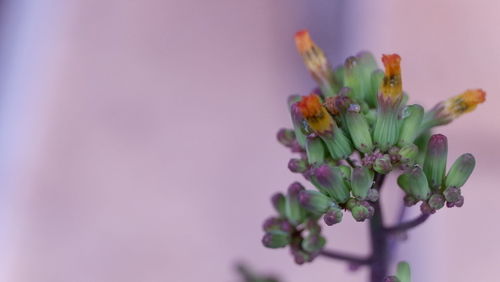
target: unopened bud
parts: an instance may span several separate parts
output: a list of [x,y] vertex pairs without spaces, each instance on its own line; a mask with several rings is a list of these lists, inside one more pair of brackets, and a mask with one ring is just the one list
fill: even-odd
[[432,190],[437,191],[439,190],[443,182],[445,174],[447,157],[447,139],[445,135],[440,134],[432,135],[428,143],[427,151],[426,156],[424,163],[424,171],[427,177],[430,186]]
[[313,234],[308,236],[303,240],[301,245],[303,250],[304,250],[310,253],[315,253],[319,251],[323,248],[326,243],[326,242],[325,238],[320,235],[316,234]]
[[277,134],[277,140],[283,145],[287,147],[292,147],[294,142],[296,141],[295,134],[294,130],[290,129],[283,128],[279,130]]
[[430,191],[427,179],[421,168],[418,166],[414,166],[398,177],[397,182],[400,187],[408,194],[418,200],[424,200],[428,199],[430,195]]
[[290,159],[289,164],[288,162],[288,167],[291,172],[298,173],[303,173],[307,170],[309,165],[306,159]]
[[462,197],[461,194],[460,188],[452,187],[447,187],[443,192],[444,198],[445,196],[446,201],[454,204],[460,201],[461,197]]
[[323,219],[326,225],[331,226],[333,225],[341,222],[343,217],[343,213],[341,209],[339,208],[331,207],[324,216]]
[[390,156],[387,154],[384,155],[376,159],[373,165],[373,169],[377,172],[382,174],[386,174],[392,171],[392,166]]
[[290,238],[289,234],[277,232],[272,232],[274,233],[266,233],[262,239],[262,242],[265,247],[270,248],[282,248],[286,246],[290,243]]
[[400,282],[411,282],[411,272],[409,264],[406,262],[403,261],[398,263],[396,275]]
[[322,163],[324,162],[325,153],[325,149],[322,140],[316,135],[311,135],[307,137],[306,142],[306,150],[308,162],[311,164]]
[[272,204],[275,209],[281,216],[285,216],[285,204],[286,200],[284,195],[281,193],[275,193],[271,198],[271,200]]
[[438,210],[445,206],[445,198],[440,194],[434,194],[429,198],[428,202],[429,206],[434,210]]
[[314,172],[311,180],[321,192],[328,195],[334,199],[338,203],[344,203],[349,199],[350,195],[350,191],[342,175],[340,168],[324,164],[319,166],[314,169]]
[[346,124],[350,134],[355,147],[361,152],[366,153],[373,151],[373,145],[370,131],[368,123],[363,114],[359,112],[355,111],[348,110],[345,115]]
[[475,160],[472,154],[467,153],[460,156],[453,164],[448,173],[446,177],[445,186],[448,187],[454,187],[459,188],[463,186],[471,174],[474,169],[475,165]]
[[420,126],[423,118],[424,110],[422,106],[418,105],[411,105],[403,109],[403,122],[401,128],[398,145],[402,147],[412,144],[415,139],[420,132]]
[[290,185],[288,189],[288,193],[286,199],[285,212],[288,219],[293,225],[297,225],[301,223],[305,216],[305,210],[301,206],[298,199],[300,192],[306,190],[299,182],[295,182]]
[[410,144],[403,147],[399,150],[400,162],[406,165],[412,165],[416,159],[418,155],[418,147],[414,144]]
[[317,214],[321,214],[325,213],[332,204],[332,200],[320,192],[311,190],[304,190],[299,193],[299,201],[302,206],[306,209],[313,213]]
[[352,170],[351,185],[352,192],[354,196],[360,199],[364,199],[367,197],[369,189],[370,189],[373,183],[373,178],[374,176],[371,170],[366,167],[357,167]]

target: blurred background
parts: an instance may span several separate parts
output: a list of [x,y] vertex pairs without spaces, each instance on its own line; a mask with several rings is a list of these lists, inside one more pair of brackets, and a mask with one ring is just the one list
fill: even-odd
[[[371,50],[378,59],[383,52],[401,54],[404,84],[412,100],[429,108],[437,102],[469,88],[482,88],[488,93],[487,103],[451,124],[436,131],[448,135],[450,162],[463,152],[473,153],[478,161],[476,170],[464,189],[465,207],[440,212],[409,234],[411,238],[400,246],[398,258],[411,261],[415,281],[498,281],[500,253],[498,189],[500,126],[498,111],[500,87],[497,68],[500,64],[500,2],[492,0],[395,1],[269,0],[244,1],[102,0],[1,0],[0,11],[0,282],[80,282],[239,281],[233,265],[241,261],[260,271],[277,274],[286,281],[366,281],[366,270],[350,273],[345,264],[320,258],[312,264],[296,266],[286,250],[272,251],[261,246],[261,222],[273,212],[268,197],[298,178],[285,167],[291,154],[274,140],[279,127],[291,126],[285,102],[288,94],[306,94],[314,85],[295,50],[293,34],[306,27],[336,65],[361,50]],[[368,254],[367,224],[356,224],[348,217],[341,226],[327,229],[330,248]],[[401,195],[392,181],[383,190],[387,216],[393,220]]]

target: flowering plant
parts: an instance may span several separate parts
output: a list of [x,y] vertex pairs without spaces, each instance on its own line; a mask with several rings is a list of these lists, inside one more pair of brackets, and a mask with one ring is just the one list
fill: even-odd
[[[465,203],[461,190],[474,169],[476,159],[469,153],[460,155],[447,171],[447,138],[443,135],[430,133],[434,128],[451,122],[463,114],[474,110],[477,105],[485,101],[485,92],[479,89],[472,89],[441,102],[427,112],[421,105],[408,103],[409,97],[403,90],[400,55],[394,54],[381,56],[385,71],[379,69],[373,56],[366,52],[347,58],[343,65],[332,68],[323,52],[311,39],[308,31],[304,30],[294,35],[297,48],[305,64],[319,87],[307,96],[290,96],[288,103],[294,129],[280,129],[277,136],[279,142],[299,156],[289,161],[288,166],[291,172],[302,174],[314,189],[308,189],[299,182],[291,183],[286,193],[277,193],[272,196],[272,202],[277,214],[264,221],[263,245],[269,248],[280,248],[289,247],[294,260],[298,264],[312,262],[318,255],[341,260],[356,266],[366,266],[370,268],[370,281],[409,281],[409,266],[404,262],[399,264],[397,276],[388,276],[391,245],[399,233],[403,233],[427,220],[429,216],[444,207],[460,207]],[[339,224],[347,212],[358,222],[369,221],[372,253],[366,258],[325,249],[327,239],[322,235],[320,221],[329,226]],[[414,219],[391,226],[384,224],[379,195],[386,175],[392,172],[398,173],[397,183],[405,195],[401,202],[406,206],[420,205],[421,215]]]

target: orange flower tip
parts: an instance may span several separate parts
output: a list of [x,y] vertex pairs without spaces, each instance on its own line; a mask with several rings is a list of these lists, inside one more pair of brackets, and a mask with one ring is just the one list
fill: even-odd
[[481,89],[472,89],[464,92],[463,93],[451,98],[446,101],[446,112],[452,116],[450,117],[456,118],[462,114],[467,113],[472,111],[476,108],[478,104],[485,102],[486,98],[486,92]]
[[468,95],[471,95],[471,100],[475,101],[474,102],[474,103],[478,104],[482,103],[486,101],[486,93],[484,90],[480,89],[477,89],[473,90],[469,90],[465,93],[469,92],[473,93]]
[[399,64],[401,60],[401,57],[397,54],[393,54],[385,55],[386,54],[382,55],[382,60],[383,64],[387,66],[387,65],[396,63]]
[[322,105],[319,96],[316,94],[312,93],[311,95],[305,96],[299,101],[297,105],[299,110],[303,116],[305,119],[316,116],[321,115],[322,111]]
[[304,29],[299,31],[295,34],[295,42],[298,50],[301,54],[309,50],[313,47],[314,44],[310,36],[309,31]]
[[297,107],[311,129],[316,133],[320,135],[324,134],[333,130],[334,122],[332,118],[329,114],[326,109],[322,104],[319,96],[313,93],[307,96],[304,96],[301,101],[297,102]]
[[385,67],[386,71],[386,75],[392,75],[399,74],[400,72],[400,65],[401,57],[397,54],[391,54],[389,55],[383,55],[382,57],[382,61]]

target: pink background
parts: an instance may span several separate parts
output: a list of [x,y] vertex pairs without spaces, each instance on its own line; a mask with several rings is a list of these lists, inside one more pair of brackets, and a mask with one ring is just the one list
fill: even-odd
[[[261,247],[261,221],[272,213],[268,198],[275,191],[284,190],[291,181],[301,180],[285,168],[290,154],[275,141],[276,129],[290,125],[285,103],[289,93],[305,94],[314,86],[293,46],[294,31],[307,27],[336,64],[344,57],[369,48],[375,55],[396,52],[402,56],[404,87],[414,102],[421,102],[426,107],[469,88],[483,88],[488,92],[487,103],[450,125],[436,131],[448,135],[450,162],[464,152],[472,152],[478,161],[476,171],[465,188],[466,205],[461,209],[443,210],[409,235],[411,240],[401,245],[399,258],[411,261],[416,281],[499,281],[500,271],[499,223],[500,205],[496,204],[500,133],[498,67],[500,63],[500,2],[494,1],[339,1],[258,0],[250,1],[195,1],[51,0],[43,1],[15,1],[7,5],[0,109],[0,184],[2,188],[1,223],[0,281],[23,282],[77,282],[236,281],[233,264],[242,260],[258,270],[277,273],[287,281],[366,281],[365,269],[352,274],[344,264],[321,259],[304,266],[295,266],[286,250],[273,251]],[[341,226],[327,230],[331,247],[363,254],[368,253],[367,227],[347,217]],[[393,183],[384,190],[389,221],[401,196]]]

